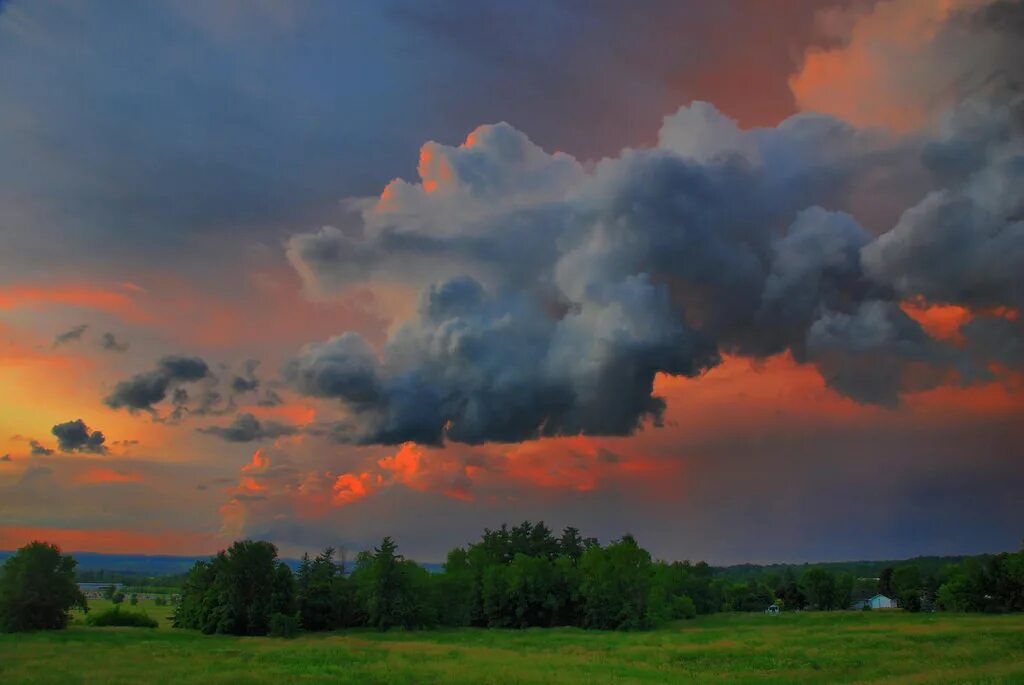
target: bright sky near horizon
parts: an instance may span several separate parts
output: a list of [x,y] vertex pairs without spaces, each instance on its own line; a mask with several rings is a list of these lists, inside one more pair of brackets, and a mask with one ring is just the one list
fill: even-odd
[[391,534],[406,555],[431,562],[501,522],[540,519],[608,539],[630,531],[657,556],[719,563],[903,557],[1016,549],[1024,532],[1024,6],[1021,0],[582,1],[468,2],[207,2],[92,3],[4,0],[0,10],[0,550],[41,538],[80,551],[201,554],[243,537],[270,539],[288,556],[330,545],[357,551]]

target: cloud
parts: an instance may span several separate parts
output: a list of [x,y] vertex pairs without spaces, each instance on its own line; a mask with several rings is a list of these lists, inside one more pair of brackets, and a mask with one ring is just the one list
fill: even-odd
[[0,457],[0,461],[7,462],[11,462],[12,460],[10,454],[5,454],[1,456]]
[[242,413],[237,415],[230,425],[222,427],[218,426],[206,427],[197,429],[199,432],[216,436],[230,442],[249,442],[283,437],[297,434],[301,430],[297,427],[270,421],[261,421],[250,413]]
[[238,375],[234,376],[231,382],[231,390],[236,393],[254,392],[260,387],[260,383],[259,379],[255,377],[255,371],[261,363],[257,360],[251,359],[245,362],[242,375]]
[[834,114],[860,126],[883,126],[904,131],[930,126],[949,106],[979,93],[1001,96],[1018,91],[1024,82],[1024,49],[1022,45],[1024,6],[1019,0],[954,0],[947,2],[912,0],[892,0],[873,4],[870,10],[852,18],[838,45],[809,51],[800,70],[789,79],[798,106],[803,110]]
[[[959,94],[927,134],[899,136],[820,114],[800,113],[773,127],[743,129],[708,103],[694,103],[665,118],[655,148],[631,149],[588,166],[563,153],[548,154],[507,123],[478,127],[458,146],[427,142],[419,152],[419,182],[392,181],[378,197],[354,202],[362,217],[358,228],[325,228],[291,237],[287,256],[316,298],[391,279],[421,292],[415,314],[396,324],[378,349],[352,330],[304,348],[282,369],[286,382],[303,395],[339,399],[347,415],[326,432],[335,439],[361,444],[514,442],[548,436],[625,435],[660,421],[666,404],[653,393],[656,375],[699,377],[729,353],[761,358],[783,353],[818,369],[829,388],[858,402],[895,407],[906,393],[989,380],[992,361],[1017,363],[1021,326],[999,306],[1019,311],[1024,304],[1020,273],[1024,273],[1024,132],[1018,126],[1023,99],[1002,88]],[[964,329],[970,344],[934,337],[902,308],[913,299],[971,310],[971,319],[1002,319]],[[965,30],[970,41],[983,14],[940,15],[927,41]],[[996,70],[1010,53],[1002,48],[988,55]]]
[[101,338],[101,347],[105,350],[115,352],[122,352],[127,351],[129,347],[128,343],[118,341],[115,335],[110,332],[104,332]]
[[36,456],[44,456],[53,454],[54,450],[46,447],[36,440],[32,438],[29,442],[31,455]]
[[52,346],[55,347],[71,342],[79,341],[88,328],[88,324],[81,324],[65,332],[56,335],[53,340]]
[[169,389],[182,390],[177,384],[199,381],[211,375],[207,363],[198,357],[166,356],[161,359],[155,369],[137,374],[129,379],[118,383],[103,401],[113,409],[127,408],[131,411],[143,410],[153,412],[155,405],[164,400]]
[[87,452],[103,453],[107,451],[104,445],[105,437],[101,431],[91,431],[81,418],[71,421],[54,425],[51,430],[52,434],[57,438],[59,449],[64,452],[82,451]]

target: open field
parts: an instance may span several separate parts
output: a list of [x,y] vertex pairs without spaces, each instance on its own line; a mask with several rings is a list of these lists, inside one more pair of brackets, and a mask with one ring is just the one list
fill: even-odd
[[[212,636],[172,629],[162,620],[160,629],[93,628],[77,625],[64,632],[0,635],[0,683],[286,683],[638,683],[744,681],[768,683],[831,682],[1024,683],[1024,615],[909,614],[902,612],[840,612],[781,615],[714,615],[643,633],[590,632],[577,629],[486,630],[470,629],[380,633],[365,631],[305,635],[293,640]],[[141,605],[153,616],[165,608]]]

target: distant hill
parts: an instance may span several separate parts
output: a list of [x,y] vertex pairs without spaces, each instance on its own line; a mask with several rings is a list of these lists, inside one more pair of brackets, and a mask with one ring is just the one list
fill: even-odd
[[[749,564],[713,567],[717,575],[738,582],[767,573],[781,573],[787,568],[793,568],[798,574],[808,567],[822,567],[837,572],[847,572],[858,578],[877,578],[884,568],[910,563],[916,564],[925,575],[935,575],[944,567],[950,564],[960,564],[967,558],[987,559],[992,554],[976,555],[924,556],[898,560],[868,560],[814,563]],[[207,560],[209,556],[138,555],[124,554],[107,554],[88,552],[71,552],[77,561],[79,571],[100,571],[152,577],[177,575],[187,572],[197,560]],[[444,567],[442,563],[421,563],[430,573],[440,573]],[[282,560],[294,570],[299,566],[299,559],[286,558]],[[0,564],[12,555],[12,551],[0,551]]]
[[799,573],[808,568],[821,567],[837,573],[846,572],[857,578],[877,578],[883,569],[906,564],[916,564],[924,575],[935,575],[946,566],[952,564],[961,564],[964,560],[972,558],[983,560],[993,556],[990,554],[975,555],[925,556],[894,560],[868,560],[810,563],[786,563],[762,565],[752,564],[743,564],[714,568],[717,574],[730,580],[739,582],[767,573],[781,573],[790,568]]
[[[209,555],[198,556],[108,554],[89,552],[70,552],[78,563],[76,571],[106,571],[111,573],[152,577],[170,576],[186,573],[196,561],[209,559]],[[432,573],[442,571],[442,564],[434,563],[425,563],[421,565]],[[286,558],[282,560],[294,570],[298,567],[300,560]],[[12,555],[14,551],[0,551],[0,564]]]

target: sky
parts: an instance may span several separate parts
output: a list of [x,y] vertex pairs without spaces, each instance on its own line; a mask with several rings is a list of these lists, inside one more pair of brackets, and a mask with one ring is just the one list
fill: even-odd
[[244,537],[272,540],[289,557],[330,545],[355,553],[392,534],[408,557],[435,562],[489,528],[530,518],[609,540],[630,532],[658,558],[727,563],[891,558],[1014,550],[1024,535],[1024,5],[1021,0],[908,0],[447,2],[66,2],[3,0],[0,14],[0,550],[41,538],[78,551],[206,555]]

